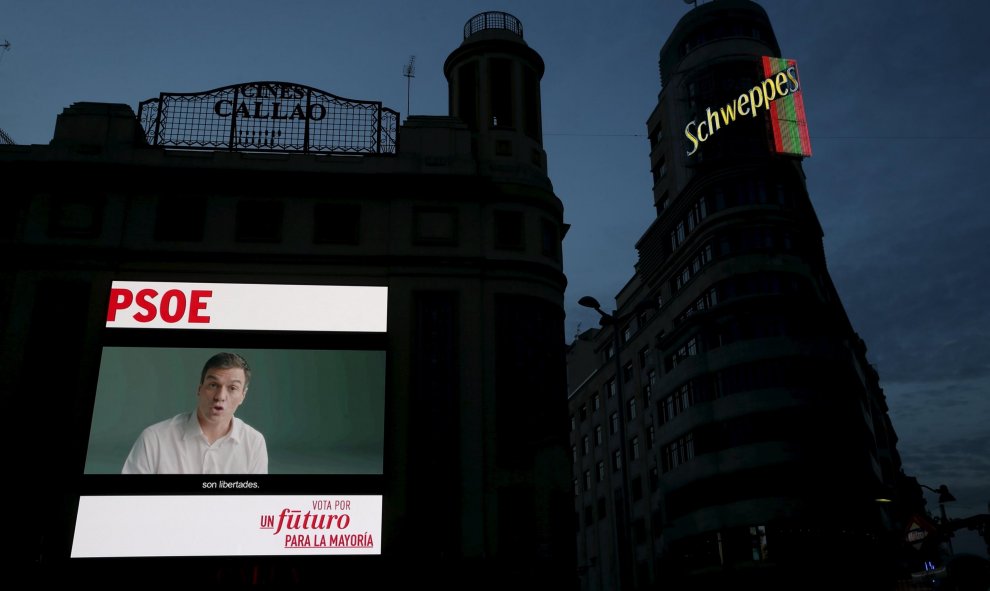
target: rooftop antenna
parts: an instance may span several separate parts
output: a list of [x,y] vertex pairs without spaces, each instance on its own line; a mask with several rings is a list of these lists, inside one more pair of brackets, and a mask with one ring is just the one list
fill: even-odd
[[415,77],[415,55],[411,55],[408,63],[403,68],[403,74],[407,79],[407,117],[410,115],[410,99],[411,79]]

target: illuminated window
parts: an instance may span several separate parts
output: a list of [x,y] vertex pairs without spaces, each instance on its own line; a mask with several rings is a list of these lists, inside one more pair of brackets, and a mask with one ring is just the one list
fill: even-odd
[[750,537],[752,549],[752,559],[755,561],[764,561],[768,560],[767,539],[765,526],[754,526],[749,528]]

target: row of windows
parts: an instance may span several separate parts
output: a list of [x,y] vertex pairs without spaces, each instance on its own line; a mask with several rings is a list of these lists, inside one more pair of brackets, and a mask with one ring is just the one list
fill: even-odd
[[671,251],[676,250],[699,224],[711,214],[737,207],[761,204],[774,204],[783,207],[791,207],[794,201],[782,182],[777,182],[773,191],[768,191],[765,178],[742,177],[723,182],[712,186],[696,200],[687,213],[676,224],[670,235]]
[[675,293],[685,286],[691,279],[699,274],[702,268],[714,260],[712,243],[709,242],[702,247],[697,254],[672,280],[672,289]]
[[717,567],[744,562],[764,562],[770,559],[767,529],[766,525],[740,526],[739,527],[701,534],[675,541],[670,548],[672,557],[677,560],[679,567],[688,570]]
[[680,385],[657,403],[658,415],[662,424],[666,423],[687,409],[698,404],[743,392],[762,389],[777,388],[808,389],[816,387],[823,381],[824,371],[820,366],[811,361],[798,358],[785,358],[781,359],[765,360],[731,366],[721,370],[697,377]]
[[[158,199],[153,234],[155,240],[165,242],[200,242],[204,240],[207,220],[207,198],[188,199],[173,197]],[[52,198],[48,224],[48,236],[60,238],[96,238],[101,232],[105,201],[97,196]],[[283,241],[285,204],[281,201],[244,199],[236,204],[234,224],[235,241],[243,243],[277,243]],[[361,243],[361,206],[357,204],[315,203],[312,210],[313,229],[311,239],[315,245],[357,245]],[[419,245],[457,246],[459,241],[458,209],[443,207],[416,207],[413,212],[413,242]],[[494,216],[494,247],[508,250],[526,250],[523,212],[495,211]],[[559,261],[559,233],[556,223],[541,218],[541,254]]]
[[694,441],[694,437],[693,433],[689,433],[663,446],[661,453],[661,457],[663,472],[665,473],[694,458],[695,454]]
[[770,272],[760,272],[743,275],[735,276],[719,282],[686,307],[674,320],[675,325],[681,324],[693,315],[712,308],[719,304],[732,299],[752,295],[770,295],[802,293],[807,287],[806,283],[793,274]]
[[[690,112],[698,112],[703,111],[708,107],[714,108],[723,106],[741,93],[746,91],[763,78],[762,68],[758,60],[725,62],[702,69],[688,80],[686,85],[688,108]],[[736,119],[736,124],[744,123],[745,119]],[[760,117],[754,118],[749,119],[758,121]]]
[[770,441],[784,441],[793,442],[813,439],[812,431],[818,428],[825,428],[824,419],[811,417],[806,410],[785,409],[775,411],[751,415],[704,425],[685,435],[663,446],[661,451],[663,471],[667,472],[699,455],[717,452],[741,446]]
[[797,338],[809,334],[811,325],[816,321],[812,318],[800,317],[774,312],[767,312],[741,316],[733,316],[705,326],[676,350],[665,357],[665,366],[668,372],[690,357],[741,341],[785,336]]
[[707,265],[714,260],[759,252],[764,253],[780,252],[789,253],[796,250],[795,239],[789,230],[773,227],[751,227],[732,230],[716,236],[701,247],[695,257],[671,279],[671,290],[675,293],[681,289]]

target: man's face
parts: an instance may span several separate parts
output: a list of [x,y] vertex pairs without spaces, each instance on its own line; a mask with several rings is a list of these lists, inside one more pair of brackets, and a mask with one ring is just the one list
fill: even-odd
[[244,400],[247,388],[244,370],[240,368],[232,368],[226,369],[210,368],[198,390],[198,412],[201,419],[206,421],[223,425],[228,424],[237,409]]

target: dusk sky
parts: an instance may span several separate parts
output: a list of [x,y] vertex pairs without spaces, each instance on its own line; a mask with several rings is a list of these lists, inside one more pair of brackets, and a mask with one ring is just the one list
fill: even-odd
[[[566,338],[597,324],[597,314],[576,305],[579,297],[592,294],[609,309],[636,264],[635,243],[654,217],[645,122],[660,92],[657,53],[678,20],[692,7],[681,0],[631,0],[622,2],[461,0],[344,2],[326,0],[217,2],[174,0],[168,2],[7,0],[0,7],[0,41],[9,40],[10,51],[0,50],[0,128],[19,144],[48,143],[58,114],[77,100],[122,103],[132,106],[161,92],[196,92],[239,82],[277,80],[310,85],[349,98],[380,101],[406,116],[406,80],[401,71],[411,55],[417,56],[411,103],[412,114],[446,115],[447,88],[442,69],[446,56],[462,42],[464,21],[480,11],[505,10],[523,20],[525,41],[543,56],[547,67],[542,83],[544,133],[550,176],[571,228],[564,242],[564,266],[568,278]],[[990,3],[907,0],[767,0],[760,3],[767,9],[784,56],[798,61],[814,156],[803,162],[810,195],[823,227],[828,266],[854,327],[865,340],[885,390],[906,471],[932,487],[946,483],[959,501],[946,507],[951,518],[987,512],[990,499],[990,303],[990,73],[986,24],[990,19]],[[956,550],[984,552],[975,534],[957,539]],[[936,513],[935,495],[928,494],[929,508]]]

